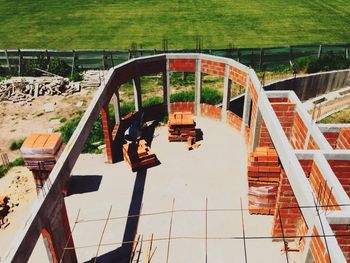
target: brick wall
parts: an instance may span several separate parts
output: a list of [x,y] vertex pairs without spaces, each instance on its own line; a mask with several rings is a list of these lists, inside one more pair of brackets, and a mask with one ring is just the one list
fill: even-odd
[[229,79],[230,79],[235,82],[242,86],[245,86],[246,82],[247,73],[246,75],[246,73],[242,71],[237,68],[230,66],[229,69]]
[[322,241],[321,237],[319,237],[319,234],[316,228],[315,227],[313,228],[312,237],[310,243],[310,249],[314,259],[314,262],[321,263],[330,263],[329,255],[328,254],[325,246],[323,242]]
[[257,112],[258,108],[257,106],[258,98],[258,94],[252,81],[249,82],[248,93],[252,100],[252,105],[250,121],[250,127],[249,133],[248,140],[251,144],[254,134],[255,130],[255,123],[257,116]]
[[222,109],[219,107],[218,107],[211,105],[203,103],[200,104],[201,110],[201,115],[210,118],[217,119],[221,119],[221,113]]
[[332,224],[330,226],[334,233],[338,243],[341,249],[342,250],[347,261],[348,262],[350,262],[350,225],[348,224],[341,225],[337,224],[338,225]]
[[194,59],[169,59],[169,71],[173,71],[188,72],[195,72],[196,70],[196,60]]
[[343,187],[346,193],[350,196],[350,160],[328,160],[328,162],[339,181]]
[[336,148],[339,149],[350,149],[350,128],[341,128],[338,139],[337,140]]
[[225,65],[226,64],[217,62],[206,60],[201,60],[201,72],[214,75],[220,76],[224,76],[225,74]]
[[327,183],[327,182],[315,162],[312,163],[312,164],[310,173],[308,178],[311,186],[315,194],[318,201],[321,205],[329,205],[331,206],[326,209],[329,210],[339,210],[341,209],[337,206],[338,204],[333,194],[333,193]]
[[239,130],[241,129],[242,122],[242,118],[241,118],[232,112],[231,111],[227,111],[227,123],[233,127]]
[[[293,125],[295,110],[295,103],[288,102],[288,98],[270,98],[271,105],[274,110],[279,121],[288,139],[290,135]],[[259,146],[264,146],[273,147],[273,144],[265,123],[263,120],[260,132],[259,141]]]
[[193,113],[194,113],[194,102],[172,102],[170,106],[171,112],[175,112],[180,111],[181,112],[187,111]]
[[314,149],[319,149],[319,147],[317,143],[315,141],[312,135],[310,135],[309,141],[307,147],[307,149],[311,150]]
[[290,137],[290,142],[294,149],[303,149],[307,134],[308,129],[307,128],[307,127],[303,122],[301,118],[298,113],[295,113],[294,118],[294,122]]
[[326,139],[334,150],[335,148],[336,150],[337,140],[339,136],[339,132],[323,132],[323,134]]
[[109,116],[108,103],[101,108],[101,117],[102,121],[103,131],[106,147],[106,152],[108,161],[112,163],[113,162],[112,145],[112,128],[109,120]]
[[[284,235],[288,240],[288,236],[296,236],[298,223],[301,217],[301,213],[296,199],[292,188],[290,184],[286,174],[283,168],[280,175],[280,183],[277,194],[277,199],[274,216],[272,234],[273,237],[282,237],[282,229],[283,227]],[[281,217],[282,227],[280,221],[280,215]]]
[[300,237],[295,239],[296,243],[301,251],[303,251],[305,247],[306,242],[306,238],[305,237],[307,234],[308,230],[308,226],[307,226],[305,221],[303,217],[300,217],[297,223],[297,236],[299,236]]

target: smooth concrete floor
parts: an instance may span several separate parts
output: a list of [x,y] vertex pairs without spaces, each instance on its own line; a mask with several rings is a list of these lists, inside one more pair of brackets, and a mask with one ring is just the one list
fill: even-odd
[[[247,160],[247,152],[242,135],[231,127],[218,121],[196,117],[196,123],[203,133],[203,139],[198,149],[188,151],[184,142],[167,142],[167,127],[160,127],[155,130],[152,149],[162,164],[147,170],[145,175],[133,173],[125,162],[106,164],[103,155],[81,155],[73,170],[73,174],[80,189],[65,199],[75,245],[79,262],[85,262],[98,255],[97,262],[105,262],[109,252],[118,253],[126,227],[129,233],[136,229],[144,240],[149,240],[153,234],[152,254],[155,249],[151,262],[245,262],[244,242],[241,238],[243,234],[240,207],[242,198],[243,208],[247,210],[247,194],[248,186],[246,174]],[[285,254],[281,254],[282,242],[273,242],[269,238],[265,239],[246,240],[247,262],[286,262]],[[244,230],[247,237],[270,236],[273,216],[249,215],[248,211],[244,211]],[[140,262],[144,262],[150,242],[143,242]],[[139,218],[138,227],[134,217],[127,222],[126,216],[130,214],[144,214]],[[299,254],[290,254],[290,262],[298,262]],[[207,199],[209,212],[205,213]],[[237,209],[233,211],[221,211],[225,209]],[[74,223],[79,211],[78,223]],[[169,231],[172,239],[168,241]],[[173,206],[175,212],[171,212]],[[107,219],[110,210],[109,221]]]

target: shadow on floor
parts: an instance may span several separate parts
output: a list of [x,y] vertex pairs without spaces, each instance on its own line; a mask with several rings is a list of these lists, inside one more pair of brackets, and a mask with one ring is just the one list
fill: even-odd
[[[147,169],[143,169],[138,171],[136,175],[131,201],[129,207],[128,218],[126,223],[125,228],[123,239],[123,245],[119,247],[114,250],[99,256],[95,259],[95,257],[85,263],[91,262],[106,263],[112,262],[125,263],[129,263],[130,261],[133,248],[133,242],[136,238],[139,220],[139,216],[133,216],[135,215],[140,215],[142,203],[144,191],[146,181]],[[158,122],[153,122],[150,126],[146,127],[143,132],[143,140],[144,138],[150,147],[154,137],[154,132]]]
[[68,190],[67,196],[68,196],[76,194],[80,194],[98,191],[102,180],[102,176],[96,175],[87,175],[81,176],[79,175],[75,175],[71,177]]

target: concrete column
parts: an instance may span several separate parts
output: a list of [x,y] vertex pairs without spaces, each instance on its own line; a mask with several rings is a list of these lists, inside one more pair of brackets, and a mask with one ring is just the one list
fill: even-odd
[[222,121],[226,122],[227,116],[227,111],[229,110],[229,106],[231,94],[231,86],[232,82],[229,78],[229,65],[226,64],[225,68],[224,87],[223,92],[222,111]]
[[198,59],[196,61],[195,81],[195,107],[194,112],[195,110],[195,115],[199,116],[200,114],[200,102],[202,85],[201,66],[201,61],[202,60]]
[[258,107],[257,109],[257,116],[255,121],[256,121],[254,128],[254,135],[252,139],[251,146],[252,151],[254,151],[258,145],[259,143],[260,133],[263,119],[261,113]]
[[167,59],[166,66],[166,70],[164,71],[162,76],[163,80],[163,102],[166,106],[167,112],[168,115],[171,111],[170,100],[170,84],[169,67],[169,62]]
[[250,112],[251,105],[252,101],[250,97],[248,92],[248,88],[250,84],[250,79],[247,75],[247,79],[245,89],[245,93],[244,106],[243,110],[242,123],[241,132],[244,133],[245,131],[245,125],[248,124]]
[[109,117],[108,103],[106,103],[101,109],[101,113],[103,130],[105,142],[106,147],[107,159],[109,163],[113,163],[114,159],[113,157],[112,140],[112,129]]
[[44,228],[41,232],[44,239],[44,242],[50,261],[55,263],[58,262],[69,262],[76,263],[77,259],[76,254],[74,249],[69,249],[65,250],[65,246],[70,248],[74,247],[74,244],[69,223],[66,208],[63,197],[60,199],[53,212],[44,224]]
[[142,108],[141,90],[141,83],[139,70],[137,65],[136,67],[135,73],[135,77],[133,79],[134,94],[135,102],[135,110],[138,111]]
[[119,91],[118,88],[113,95],[112,97],[112,101],[114,109],[115,121],[115,123],[120,123],[121,119],[120,108]]

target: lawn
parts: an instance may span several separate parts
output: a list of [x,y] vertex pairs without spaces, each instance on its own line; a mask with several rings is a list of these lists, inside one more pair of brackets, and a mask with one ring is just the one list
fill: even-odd
[[114,1],[108,0],[101,1],[83,0],[45,0],[24,0],[18,1],[0,0],[0,48],[38,48],[61,49],[128,49],[133,42],[146,48],[161,48],[162,39],[168,38],[169,48],[194,48],[196,36],[202,36],[204,48],[226,48],[230,42],[239,47],[250,47],[303,44],[310,43],[329,43],[350,42],[349,26],[350,22],[350,0],[297,0],[293,1],[279,0],[257,0],[253,1],[239,0],[179,0],[175,1],[157,0],[137,0],[133,1],[125,0]]
[[327,124],[334,123],[350,123],[350,106],[346,108],[327,117],[319,121],[319,123],[323,123]]

